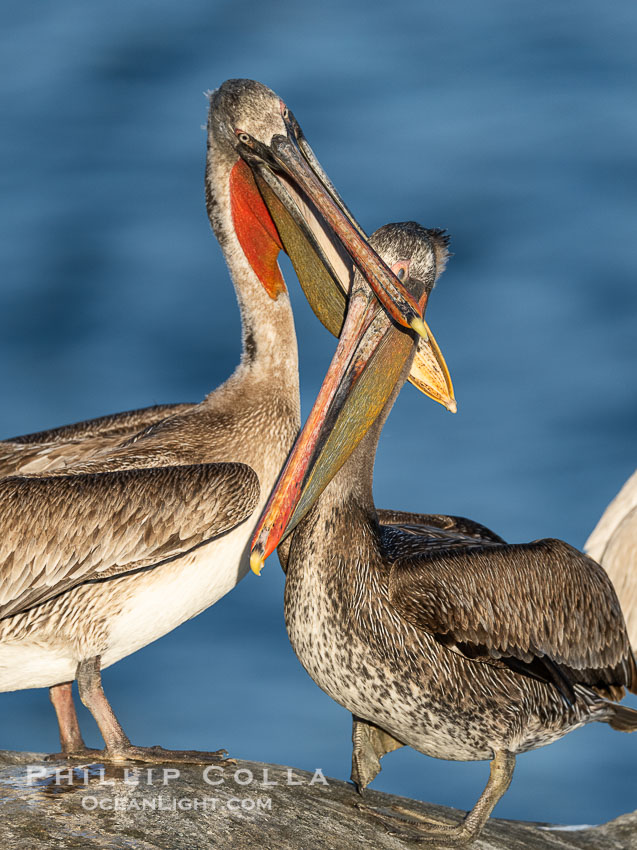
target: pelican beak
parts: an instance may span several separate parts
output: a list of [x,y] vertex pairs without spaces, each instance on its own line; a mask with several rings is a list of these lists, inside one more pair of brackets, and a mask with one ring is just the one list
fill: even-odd
[[253,539],[250,566],[255,573],[259,574],[264,561],[272,553],[283,537],[291,532],[307,513],[323,490],[345,462],[382,411],[388,401],[398,390],[415,350],[416,335],[392,322],[359,278],[360,285],[354,286],[345,323],[337,349],[314,406],[296,442],[260,519]]
[[451,378],[445,360],[435,339],[429,330],[429,337],[427,341],[421,338],[419,342],[408,379],[414,386],[433,400],[443,405],[451,413],[457,413],[457,403],[455,397]]
[[[267,204],[271,204],[272,200],[263,184],[267,185],[283,204],[289,214],[302,229],[322,261],[326,259],[325,250],[328,242],[334,245],[334,239],[338,240],[338,245],[327,252],[339,255],[341,268],[336,270],[337,275],[344,276],[342,266],[356,265],[389,315],[399,324],[427,338],[422,308],[370,246],[363,232],[350,214],[305,141],[303,143],[306,153],[302,152],[297,134],[300,129],[294,119],[288,116],[285,120],[287,134],[275,134],[268,146],[240,130],[236,130],[240,143],[238,150],[243,159],[250,165]],[[307,219],[308,212],[319,224],[324,238],[318,237]],[[286,108],[281,104],[283,115]]]
[[444,358],[431,331],[423,319],[424,307],[402,284],[369,244],[367,238],[320,165],[291,111],[285,120],[287,135],[274,136],[269,147],[250,137],[240,145],[240,153],[249,165],[259,193],[278,237],[277,243],[290,257],[309,304],[323,325],[335,336],[339,336],[343,327],[354,267],[359,269],[391,317],[403,327],[411,327],[421,337],[409,380],[419,389],[454,412],[456,407],[451,380]]

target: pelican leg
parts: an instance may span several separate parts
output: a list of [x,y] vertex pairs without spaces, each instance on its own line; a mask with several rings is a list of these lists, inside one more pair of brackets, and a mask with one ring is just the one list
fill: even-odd
[[49,692],[50,699],[56,713],[58,723],[61,749],[62,754],[80,753],[87,752],[81,733],[74,705],[72,690],[72,682],[66,682],[50,687]]
[[83,704],[89,709],[95,720],[106,745],[106,751],[114,757],[125,752],[131,747],[130,742],[119,722],[104,693],[101,681],[100,655],[83,661],[78,664],[76,675],[80,698]]
[[367,786],[381,770],[380,759],[386,754],[405,745],[379,727],[352,714],[352,741],[353,745],[351,779],[361,797]]
[[[104,693],[101,681],[100,655],[78,663],[76,675],[80,697],[84,705],[91,711],[106,745],[106,749],[100,753],[100,761],[125,762],[130,761],[161,764],[172,763],[206,764],[224,758],[228,753],[224,750],[210,752],[166,750],[159,746],[147,747],[139,747],[132,745],[119,722]],[[234,763],[229,758],[228,763]]]
[[484,826],[495,806],[509,787],[513,774],[515,763],[515,755],[503,749],[495,752],[490,768],[490,776],[486,786],[479,799],[460,824],[455,826],[435,822],[420,814],[404,807],[395,805],[389,808],[407,818],[394,818],[367,807],[359,806],[373,814],[394,830],[402,824],[411,827],[414,831],[410,838],[424,846],[450,846],[455,847],[468,844],[475,840]]

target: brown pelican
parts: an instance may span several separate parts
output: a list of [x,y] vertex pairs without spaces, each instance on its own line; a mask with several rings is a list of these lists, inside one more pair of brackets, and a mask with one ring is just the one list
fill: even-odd
[[634,651],[637,652],[637,471],[625,483],[617,495],[608,506],[585,544],[585,551],[603,566],[613,582],[625,616],[630,641]]
[[[9,441],[2,445],[4,478],[0,483],[0,691],[49,686],[58,717],[63,752],[82,752],[84,747],[73,705],[71,683],[77,678],[80,696],[97,721],[109,759],[192,759],[192,755],[132,747],[102,690],[100,671],[204,610],[235,586],[248,569],[248,546],[252,529],[298,431],[300,416],[296,341],[289,297],[276,261],[279,250],[285,244],[314,309],[326,324],[341,330],[352,264],[357,266],[394,320],[427,335],[420,306],[373,251],[316,160],[290,111],[270,89],[249,80],[230,80],[210,96],[206,190],[208,215],[223,251],[237,292],[243,327],[243,352],[240,365],[228,380],[198,405],[181,405],[130,412]],[[452,406],[447,371],[432,336],[420,348],[422,359],[413,379],[425,389],[431,373],[433,395],[442,392]]]
[[[393,326],[379,313],[356,274],[342,337],[321,391],[269,501],[254,538],[251,565],[256,573],[285,533],[290,535],[279,549],[286,575],[285,616],[291,644],[305,669],[326,693],[379,733],[370,743],[373,756],[405,744],[434,757],[458,760],[491,760],[491,778],[475,806],[458,827],[412,821],[422,843],[465,843],[474,839],[510,783],[517,754],[549,743],[589,721],[598,720],[625,731],[637,729],[637,711],[615,704],[626,688],[637,689],[637,671],[618,602],[609,579],[599,565],[559,540],[543,540],[523,545],[507,545],[480,533],[436,535],[382,523],[375,510],[372,495],[373,461],[381,428],[409,369],[415,338]],[[428,296],[437,275],[436,234],[412,223],[383,227],[370,241],[417,297]]]

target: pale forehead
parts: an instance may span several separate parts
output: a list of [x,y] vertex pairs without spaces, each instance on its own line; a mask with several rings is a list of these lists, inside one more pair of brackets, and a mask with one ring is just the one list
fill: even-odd
[[261,141],[269,143],[274,134],[285,134],[285,126],[281,113],[281,100],[271,89],[255,81],[247,80],[228,80],[212,94],[210,100],[213,111],[219,121],[223,122],[231,132],[241,131],[248,133]]
[[390,266],[400,261],[409,261],[418,267],[418,271],[422,274],[435,270],[435,253],[429,235],[425,229],[411,223],[404,224],[393,224],[382,227],[370,237],[370,243],[381,256],[386,263]]

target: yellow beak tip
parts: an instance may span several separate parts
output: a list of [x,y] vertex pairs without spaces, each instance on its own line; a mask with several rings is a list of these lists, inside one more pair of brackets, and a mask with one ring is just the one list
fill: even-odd
[[411,328],[421,337],[426,341],[430,340],[429,339],[429,335],[427,327],[423,320],[417,317],[413,317],[410,322]]
[[260,576],[264,564],[264,560],[261,554],[256,550],[252,552],[250,559],[250,567],[255,575]]
[[447,410],[452,413],[456,413],[458,408],[457,407],[457,403],[455,399],[451,399],[447,402],[446,406]]

